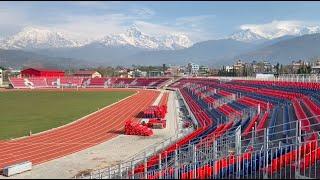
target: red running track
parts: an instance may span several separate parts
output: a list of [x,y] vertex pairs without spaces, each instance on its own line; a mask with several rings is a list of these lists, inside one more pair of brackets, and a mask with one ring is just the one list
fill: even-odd
[[[18,140],[4,141],[0,141],[0,169],[2,169],[6,166],[24,161],[30,161],[34,164],[38,164],[74,153],[101,143],[110,139],[118,135],[123,128],[126,120],[134,118],[139,113],[144,110],[153,103],[159,94],[159,91],[143,90],[126,90],[129,91],[137,91],[136,94],[124,100],[104,109],[85,118],[84,119],[63,127],[36,135]],[[96,91],[100,89],[95,89]]]

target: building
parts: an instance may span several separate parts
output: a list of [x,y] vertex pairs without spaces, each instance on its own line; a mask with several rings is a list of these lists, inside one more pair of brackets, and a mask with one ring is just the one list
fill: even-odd
[[253,61],[251,64],[252,69],[253,73],[257,74],[258,73],[269,73],[274,72],[274,69],[271,63],[267,61],[263,61],[259,62]]
[[17,77],[21,78],[21,70],[10,68],[9,68],[5,71],[3,71],[3,77],[6,72],[7,77]]
[[147,72],[139,70],[140,69],[137,69],[129,71],[127,77],[129,78],[142,77],[146,77],[147,76]]
[[200,66],[199,69],[199,74],[202,75],[208,75],[209,73],[209,68],[206,66]]
[[3,71],[0,67],[0,86],[4,85],[3,84],[3,78],[4,74],[3,76]]
[[60,77],[65,75],[64,71],[51,69],[47,69],[31,68],[27,68],[29,69],[25,69],[21,71],[21,76],[24,77]]
[[233,71],[233,66],[226,66],[224,67],[226,72],[228,72],[228,73]]
[[243,74],[244,70],[245,70],[246,64],[240,60],[239,60],[235,62],[236,63],[231,66],[227,66],[223,67],[223,71],[227,72],[228,73],[236,73],[233,75],[235,75],[239,76]]
[[303,66],[307,66],[308,64],[309,63],[302,61],[304,60],[300,60],[298,61],[292,61],[292,69],[294,73],[297,73],[299,69],[303,67]]
[[119,77],[121,77],[121,78],[125,77],[126,78],[133,78],[134,76],[134,72],[130,70],[129,70],[127,74]]
[[138,69],[137,69],[133,71],[133,77],[146,77],[147,76],[147,72],[146,71],[142,71]]
[[169,76],[182,76],[184,72],[184,68],[179,66],[172,66],[170,65],[164,73],[164,75]]
[[163,71],[149,71],[147,74],[148,77],[160,77],[164,75]]
[[239,60],[233,65],[233,69],[237,71],[238,71],[242,70],[245,66],[245,63],[240,60]]
[[209,75],[212,76],[218,76],[219,75],[219,71],[221,71],[217,68],[210,68],[209,71]]
[[187,68],[189,74],[192,75],[198,75],[199,71],[199,67],[200,68],[198,64],[192,63],[188,63]]
[[98,72],[96,71],[85,70],[79,70],[81,71],[76,71],[78,72],[74,73],[74,76],[89,78],[97,78],[95,77],[100,78],[103,76]]
[[312,73],[316,74],[320,74],[320,60],[316,60],[318,61],[314,62],[311,68],[312,68]]

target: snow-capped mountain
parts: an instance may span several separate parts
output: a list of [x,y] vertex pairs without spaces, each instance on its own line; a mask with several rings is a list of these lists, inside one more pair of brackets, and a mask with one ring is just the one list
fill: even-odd
[[266,40],[266,38],[259,35],[253,32],[249,29],[245,29],[247,30],[238,31],[238,32],[232,34],[229,38],[232,39],[245,42],[251,42],[263,40]]
[[269,33],[265,33],[265,38],[272,39],[273,39],[288,35],[293,36],[300,36],[304,35],[311,34],[319,33],[320,31],[320,27],[318,26],[313,26],[309,27],[305,26],[299,26],[295,27],[289,28],[284,27],[282,28],[278,28],[274,31],[270,31]]
[[260,26],[255,26],[243,27],[242,30],[235,33],[229,36],[230,39],[238,40],[239,41],[250,42],[262,40],[269,40],[279,38],[285,36],[303,36],[301,35],[320,33],[320,27],[318,26],[306,26],[298,25],[286,26],[281,24],[279,25],[275,24],[274,27],[268,27],[268,28]]
[[131,28],[127,29],[125,33],[119,34],[114,34],[108,35],[100,39],[96,40],[78,41],[74,39],[76,38],[71,38],[60,32],[51,31],[46,29],[42,29],[30,27],[27,27],[17,34],[4,39],[0,40],[0,48],[5,49],[37,49],[60,48],[64,48],[81,47],[88,44],[93,43],[98,43],[108,47],[109,46],[131,46],[139,48],[157,50],[173,50],[186,48],[191,46],[192,44],[191,40],[185,35],[181,34],[171,34],[161,37],[157,37],[148,35],[142,32],[134,25]]
[[103,44],[106,46],[123,46],[130,45],[136,47],[148,49],[154,49],[158,48],[159,44],[158,40],[155,38],[144,34],[135,27],[132,27],[128,29],[127,30],[125,33],[121,34],[114,34],[108,35],[99,40],[96,41]]
[[17,34],[1,40],[0,43],[0,48],[5,49],[36,49],[55,48],[74,47],[78,47],[82,45],[83,44],[66,36],[66,35],[60,32],[56,32],[45,29],[41,29],[32,27],[27,27],[25,28],[24,28],[18,33]]
[[167,49],[180,49],[187,48],[193,45],[191,41],[186,35],[180,34],[173,34],[169,35],[165,36],[167,37],[163,37],[162,43],[162,47],[160,48]]
[[133,26],[126,30],[126,32],[121,34],[116,34],[108,35],[99,40],[95,41],[97,43],[104,44],[102,45],[109,46],[132,46],[145,49],[168,50],[173,50],[185,48],[190,47],[192,44],[191,40],[185,35],[181,34],[172,34],[161,37],[157,37],[148,35],[142,32],[135,26]]

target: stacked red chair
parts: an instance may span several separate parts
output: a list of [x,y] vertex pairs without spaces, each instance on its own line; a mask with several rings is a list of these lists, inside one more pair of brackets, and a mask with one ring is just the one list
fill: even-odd
[[149,136],[153,135],[153,133],[152,129],[149,128],[138,123],[131,121],[133,120],[128,120],[125,125],[125,134],[128,135],[134,135],[145,136]]
[[158,118],[154,118],[156,119],[150,119],[146,125],[148,126],[146,127],[157,129],[161,129],[166,128],[166,120],[164,119]]
[[167,106],[165,105],[161,105],[163,106],[151,106],[147,109],[144,112],[144,117],[147,118],[164,118],[167,112]]

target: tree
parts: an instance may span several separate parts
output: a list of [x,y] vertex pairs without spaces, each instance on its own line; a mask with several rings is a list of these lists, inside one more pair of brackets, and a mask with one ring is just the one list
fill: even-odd
[[242,74],[243,76],[247,76],[247,67],[245,65],[243,68],[243,73]]
[[298,69],[297,74],[310,74],[312,70],[311,66],[309,65],[304,65],[304,64]]
[[257,65],[257,73],[261,73],[265,72],[264,67],[264,63],[262,62],[258,62]]
[[281,63],[279,70],[279,74],[283,74],[284,73],[284,69],[282,64]]
[[309,64],[306,68],[306,74],[310,74],[312,72],[312,68]]
[[280,66],[278,62],[275,67],[276,70],[276,74],[279,74],[279,71],[280,67],[278,66]]

